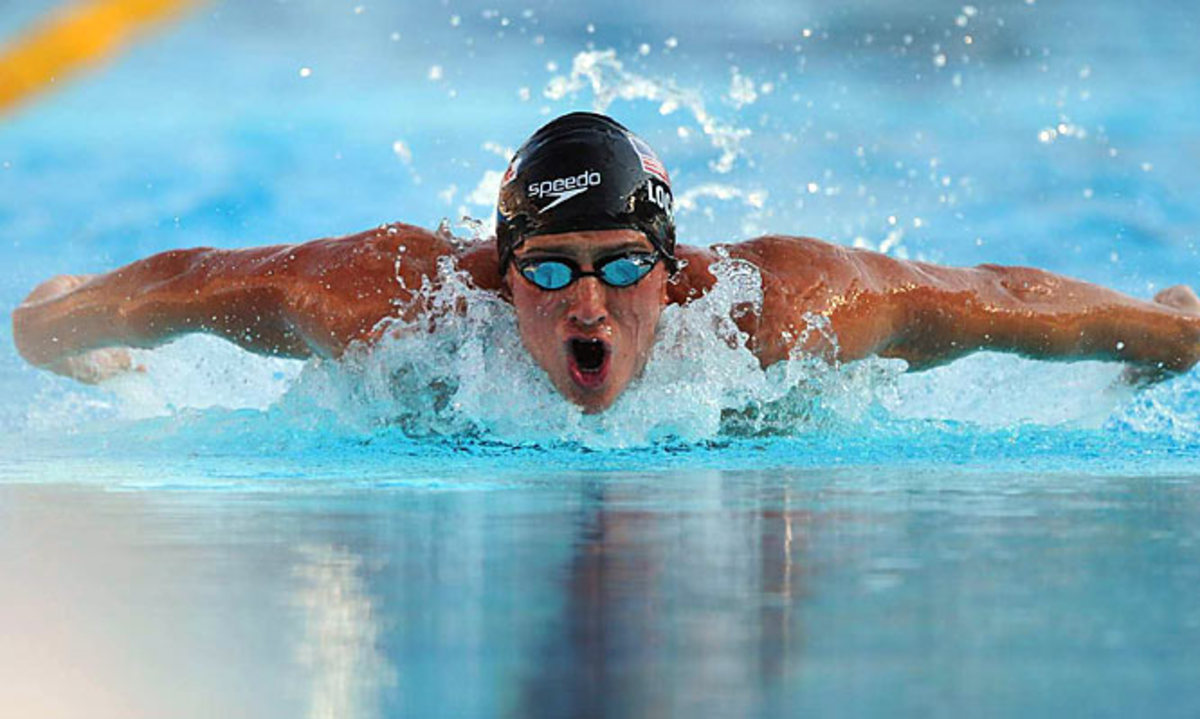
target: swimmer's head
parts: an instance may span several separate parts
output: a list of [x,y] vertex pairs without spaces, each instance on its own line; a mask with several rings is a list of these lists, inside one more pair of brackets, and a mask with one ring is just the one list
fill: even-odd
[[596,113],[577,112],[558,117],[535,132],[516,152],[504,176],[499,194],[496,227],[497,243],[501,273],[506,270],[515,250],[530,237],[584,231],[631,229],[643,233],[662,258],[669,272],[676,270],[673,201],[668,174],[650,146],[613,119]]
[[590,413],[607,409],[643,369],[651,353],[661,312],[667,301],[667,279],[677,268],[671,192],[667,173],[649,146],[612,119],[598,114],[578,112],[563,116],[542,127],[517,151],[503,179],[498,205],[497,238],[501,272],[514,305],[523,344],[561,394]]

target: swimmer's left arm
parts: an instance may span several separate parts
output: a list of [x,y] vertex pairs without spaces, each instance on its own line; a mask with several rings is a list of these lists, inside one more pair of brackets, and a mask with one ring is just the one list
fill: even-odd
[[880,356],[904,358],[913,369],[930,368],[979,350],[1009,352],[1036,359],[1119,361],[1133,366],[1141,380],[1155,380],[1190,369],[1200,360],[1200,302],[1190,288],[1178,285],[1158,293],[1152,302],[1143,301],[1097,285],[1032,268],[986,265],[970,268],[953,268],[863,254],[858,259],[883,295],[878,301],[887,320],[885,333],[872,339],[878,344],[872,350]]
[[[1143,301],[1097,285],[1030,268],[987,265],[963,269],[901,260],[878,253],[844,247],[806,238],[766,237],[728,247],[732,256],[758,266],[763,278],[762,312],[739,323],[750,337],[749,345],[764,366],[786,358],[798,343],[809,353],[845,361],[875,355],[906,360],[913,370],[930,368],[980,350],[1008,352],[1039,359],[1120,361],[1131,365],[1136,380],[1155,380],[1189,369],[1200,361],[1200,301],[1189,287],[1177,286],[1158,293],[1153,301]],[[831,332],[813,331],[811,319],[824,317]]]

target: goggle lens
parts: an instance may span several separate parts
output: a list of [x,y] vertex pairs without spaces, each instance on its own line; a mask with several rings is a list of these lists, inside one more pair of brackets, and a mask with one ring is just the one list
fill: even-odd
[[645,255],[620,257],[602,265],[597,271],[602,281],[612,286],[619,287],[626,287],[634,284],[644,277],[653,268],[653,262],[650,257]]
[[560,261],[549,260],[530,264],[521,268],[522,274],[531,282],[542,289],[551,290],[562,289],[571,283],[574,278],[573,268]]
[[658,254],[646,253],[633,253],[626,255],[620,255],[597,263],[596,271],[583,273],[572,261],[554,259],[534,260],[518,263],[519,270],[526,279],[539,288],[546,290],[557,290],[565,288],[581,277],[594,275],[607,285],[620,288],[628,287],[638,282],[650,272],[659,259]]

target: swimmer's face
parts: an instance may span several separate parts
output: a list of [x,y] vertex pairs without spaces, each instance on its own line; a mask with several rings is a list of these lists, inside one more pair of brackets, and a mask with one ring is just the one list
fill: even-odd
[[504,277],[510,289],[523,344],[561,394],[590,414],[608,408],[634,378],[640,374],[650,354],[660,314],[667,301],[667,272],[661,259],[646,276],[628,287],[607,286],[598,277],[581,277],[560,290],[541,289],[519,273],[518,265],[534,260],[564,259],[574,263],[584,272],[594,271],[596,264],[625,253],[654,253],[654,248],[641,232],[624,229],[576,232],[529,237],[518,250]]

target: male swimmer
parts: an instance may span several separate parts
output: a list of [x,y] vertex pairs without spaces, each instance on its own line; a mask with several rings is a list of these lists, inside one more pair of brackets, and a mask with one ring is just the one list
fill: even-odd
[[[477,287],[498,293],[513,305],[523,345],[563,396],[589,413],[606,410],[646,365],[664,305],[691,302],[714,286],[710,266],[723,255],[755,265],[762,277],[762,308],[735,318],[749,348],[764,367],[789,357],[800,337],[813,337],[801,350],[842,362],[875,355],[906,360],[912,369],[927,368],[979,350],[997,350],[1042,359],[1098,359],[1125,362],[1136,379],[1153,380],[1187,370],[1200,360],[1200,300],[1188,286],[1169,287],[1148,303],[1104,288],[1035,269],[989,265],[961,269],[908,261],[800,237],[769,236],[707,249],[676,245],[669,176],[651,147],[620,124],[604,115],[580,112],[561,116],[538,130],[517,152],[505,174],[499,196],[495,241],[459,248],[447,238],[398,223],[351,236],[295,244],[236,250],[203,248],[165,252],[102,275],[56,277],[38,286],[13,313],[13,336],[19,352],[30,364],[86,382],[97,382],[132,367],[126,348],[153,348],[191,331],[215,334],[255,353],[296,358],[338,356],[353,344],[374,342],[387,318],[417,319],[427,311],[419,291],[425,281],[437,284],[439,259],[450,257]],[[824,316],[837,339],[835,346],[803,330],[810,315]]]

